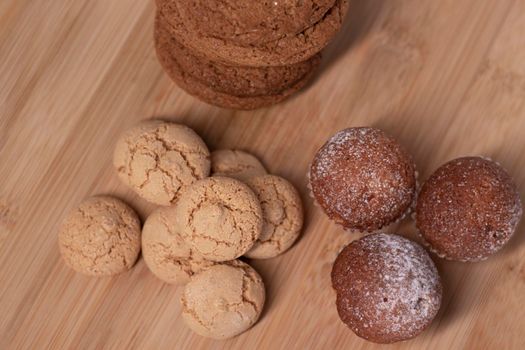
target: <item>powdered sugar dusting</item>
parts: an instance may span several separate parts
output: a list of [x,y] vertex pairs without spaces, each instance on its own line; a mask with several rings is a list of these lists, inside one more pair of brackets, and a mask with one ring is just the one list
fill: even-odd
[[344,322],[359,335],[365,338],[379,342],[392,342],[407,339],[417,335],[429,325],[439,310],[441,299],[441,285],[438,271],[426,251],[418,244],[399,236],[381,233],[367,236],[350,244],[341,254],[334,265],[333,277],[334,287],[338,294],[338,310]]
[[416,221],[421,235],[435,253],[447,259],[465,261],[478,261],[483,260],[503,247],[514,233],[522,215],[522,203],[516,187],[511,178],[499,164],[483,157],[467,157],[454,160],[440,167],[423,186],[417,208]]
[[310,172],[310,184],[314,195],[319,204],[331,218],[346,228],[368,231],[376,230],[395,221],[406,213],[414,199],[416,184],[415,167],[408,153],[393,139],[380,130],[372,128],[350,128],[337,133],[320,149],[313,161]]

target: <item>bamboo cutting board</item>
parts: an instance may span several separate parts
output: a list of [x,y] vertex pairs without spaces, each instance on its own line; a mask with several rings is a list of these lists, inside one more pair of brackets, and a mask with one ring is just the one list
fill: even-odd
[[[87,349],[96,348],[143,349],[367,349],[377,346],[359,339],[338,320],[329,278],[331,265],[340,247],[359,236],[344,232],[314,207],[306,189],[306,171],[315,151],[335,132],[346,127],[368,125],[382,128],[399,139],[413,154],[424,179],[439,165],[457,156],[483,154],[502,162],[525,192],[525,0],[352,0],[350,15],[339,37],[327,50],[320,75],[307,90],[281,105],[252,112],[237,112],[211,107],[189,96],[169,81],[155,58],[152,37],[154,6],[152,1],[109,0],[1,0],[0,5],[0,349]],[[276,259],[252,262],[266,282],[268,301],[262,318],[251,331],[229,341],[212,341],[193,335],[184,325],[179,314],[179,290],[155,279],[141,260],[131,272],[109,279],[91,279],[72,272],[62,264],[57,246],[57,227],[66,212],[90,194],[114,194],[130,202],[144,218],[153,209],[119,182],[110,162],[115,139],[125,128],[151,116],[186,123],[200,133],[212,148],[240,148],[256,153],[272,172],[288,178],[301,190],[306,209],[306,224],[303,236],[291,251]],[[525,227],[523,223],[507,248],[484,263],[464,264],[436,260],[445,286],[443,308],[431,328],[416,339],[390,348],[427,349],[525,349]],[[408,219],[391,230],[413,237],[415,229]]]

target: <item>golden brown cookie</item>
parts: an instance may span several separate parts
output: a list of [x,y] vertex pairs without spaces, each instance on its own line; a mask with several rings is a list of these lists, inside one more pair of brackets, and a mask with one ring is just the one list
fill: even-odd
[[348,9],[348,0],[336,0],[334,4],[319,21],[300,32],[267,42],[254,45],[238,45],[212,35],[207,36],[195,30],[184,12],[184,4],[177,1],[167,1],[159,7],[160,15],[169,25],[169,32],[174,36],[185,46],[212,60],[231,65],[252,66],[284,66],[304,61],[310,58],[323,49],[340,29],[345,15]]
[[185,322],[192,330],[203,336],[218,339],[227,339],[243,333],[255,324],[259,318],[263,309],[265,300],[265,290],[263,281],[257,272],[247,264],[237,260],[227,263],[217,264],[194,276],[185,287],[181,298],[182,310],[182,315]]
[[155,23],[155,44],[158,58],[165,71],[182,89],[208,103],[226,108],[239,109],[254,109],[278,103],[285,99],[302,88],[310,80],[320,63],[320,56],[316,55],[309,60],[292,65],[280,67],[243,67],[226,65],[211,61],[207,58],[188,49],[170,34],[166,28],[166,22],[157,16]]
[[186,243],[180,233],[180,229],[175,211],[173,207],[161,207],[156,210],[149,216],[144,225],[142,233],[142,253],[145,262],[149,269],[160,279],[170,284],[183,285],[189,282],[191,276],[214,264],[213,262],[205,260]]
[[183,188],[210,175],[210,156],[208,148],[201,138],[191,129],[183,125],[162,121],[150,120],[141,123],[125,132],[117,142],[114,154],[114,165],[118,172],[120,179],[142,197],[150,202],[161,205],[170,205],[175,202]]
[[247,185],[235,179],[223,177],[211,177],[200,181],[187,188],[181,196],[175,207],[177,217],[180,222],[181,232],[186,242],[207,260],[220,262],[234,259],[241,256],[250,249],[261,234],[263,221],[261,206],[255,194]]
[[78,272],[93,276],[108,276],[118,274],[128,270],[133,266],[139,254],[141,245],[140,239],[141,233],[140,221],[134,210],[118,199],[106,196],[96,196],[88,199],[72,210],[61,225],[58,238],[60,251],[66,264]]
[[[335,0],[305,0],[301,1],[291,0],[271,1],[249,0],[240,1],[236,0],[179,0],[180,8],[184,21],[190,30],[204,37],[215,37],[231,43],[244,46],[251,45],[257,45],[276,40],[301,32],[318,22],[334,6]],[[174,0],[162,0],[157,2],[161,7]]]
[[284,252],[290,248],[299,236],[303,225],[303,211],[301,199],[299,194],[293,185],[286,180],[280,177],[272,175],[264,175],[250,178],[247,182],[248,184],[259,198],[263,212],[263,229],[261,234],[257,241],[250,251],[245,254],[246,257],[257,259],[265,259],[274,257]]
[[238,150],[228,150],[219,150],[211,152],[211,170],[212,176],[222,176],[231,177],[242,181],[246,181],[251,177],[268,174],[263,164],[253,154]]

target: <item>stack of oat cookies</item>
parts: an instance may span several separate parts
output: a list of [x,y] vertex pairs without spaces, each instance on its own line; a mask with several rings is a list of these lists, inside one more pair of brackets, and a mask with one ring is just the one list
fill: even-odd
[[278,103],[304,87],[313,75],[320,62],[320,52],[338,32],[348,8],[348,0],[275,0],[271,1],[249,0],[240,1],[224,0],[156,0],[158,8],[155,23],[155,42],[158,58],[168,74],[180,87],[204,101],[222,107],[236,109],[254,109]]

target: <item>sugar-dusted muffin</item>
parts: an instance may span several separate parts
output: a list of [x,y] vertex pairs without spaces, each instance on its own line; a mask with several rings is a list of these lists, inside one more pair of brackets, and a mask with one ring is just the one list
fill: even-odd
[[522,215],[522,206],[519,194],[515,184],[507,172],[497,163],[488,159],[480,157],[466,157],[450,161],[435,171],[425,183],[421,189],[416,208],[416,224],[420,234],[436,254],[447,259],[461,261],[477,261],[485,259],[499,250],[507,243],[515,231]]
[[442,296],[442,287],[437,269],[430,257],[423,247],[416,243],[397,235],[381,233],[376,233],[354,241],[344,248],[335,261],[332,271],[332,284],[337,294],[336,304],[338,313],[341,319],[354,333],[367,340],[379,343],[391,343],[405,340],[415,337],[430,325],[440,308]]
[[333,136],[316,154],[311,165],[309,176],[310,180],[310,187],[315,200],[330,218],[347,229],[372,232],[398,220],[404,216],[411,207],[416,195],[416,172],[414,162],[406,150],[393,138],[380,129],[361,127],[342,130]]

